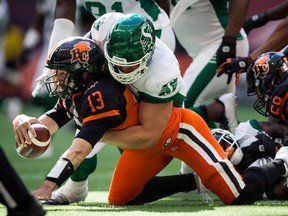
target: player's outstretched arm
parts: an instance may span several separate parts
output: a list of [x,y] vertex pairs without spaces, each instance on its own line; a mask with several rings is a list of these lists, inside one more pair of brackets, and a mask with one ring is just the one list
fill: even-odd
[[47,175],[44,182],[39,188],[32,192],[33,196],[40,200],[47,200],[51,198],[52,192],[63,184],[70,176],[79,165],[92,150],[92,145],[84,139],[79,138],[75,138],[72,143],[69,149],[65,151],[57,162]]

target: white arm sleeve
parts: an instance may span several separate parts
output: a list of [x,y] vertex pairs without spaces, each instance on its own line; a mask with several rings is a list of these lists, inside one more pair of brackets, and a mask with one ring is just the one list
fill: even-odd
[[[73,35],[74,29],[74,24],[71,20],[63,18],[59,18],[54,21],[54,24],[49,43],[48,52],[49,55],[51,49],[59,42],[64,39]],[[39,94],[45,86],[44,83],[45,78],[49,75],[49,72],[47,68],[44,68],[42,73],[36,80],[37,83],[36,86],[32,92],[32,96],[35,97]]]
[[59,42],[64,39],[73,35],[74,29],[74,24],[71,20],[64,18],[57,18],[59,19],[55,19],[53,29],[51,35],[49,44],[48,53],[49,53],[52,48]]

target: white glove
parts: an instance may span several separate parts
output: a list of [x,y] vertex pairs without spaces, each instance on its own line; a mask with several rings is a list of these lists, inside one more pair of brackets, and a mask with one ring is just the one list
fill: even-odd
[[34,97],[38,96],[43,89],[44,88],[45,88],[44,80],[49,76],[49,69],[45,67],[43,70],[42,74],[35,80],[37,84],[36,85],[36,86],[32,92],[32,96]]

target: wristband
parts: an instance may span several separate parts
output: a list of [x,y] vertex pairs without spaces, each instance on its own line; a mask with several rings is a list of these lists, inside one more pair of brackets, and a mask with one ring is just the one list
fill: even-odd
[[74,172],[74,168],[73,165],[69,159],[65,158],[60,158],[50,172],[47,174],[46,179],[47,180],[51,181],[57,184],[59,188],[70,176]]
[[263,12],[263,13],[252,16],[252,21],[257,22],[257,21],[261,23],[258,24],[259,27],[265,25],[269,20],[266,12]]
[[223,36],[222,41],[226,43],[235,44],[236,44],[236,37],[230,36]]

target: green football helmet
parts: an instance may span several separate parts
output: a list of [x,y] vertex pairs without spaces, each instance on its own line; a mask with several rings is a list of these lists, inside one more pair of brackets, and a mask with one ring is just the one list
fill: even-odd
[[[116,22],[113,26],[108,36],[108,41],[105,43],[104,50],[105,57],[107,58],[109,70],[111,74],[115,79],[121,83],[126,84],[130,84],[134,82],[147,73],[148,69],[148,65],[152,58],[154,50],[155,44],[155,30],[153,25],[151,21],[144,16],[140,14],[130,14]],[[138,67],[127,73],[125,73],[118,68],[121,67]]]

